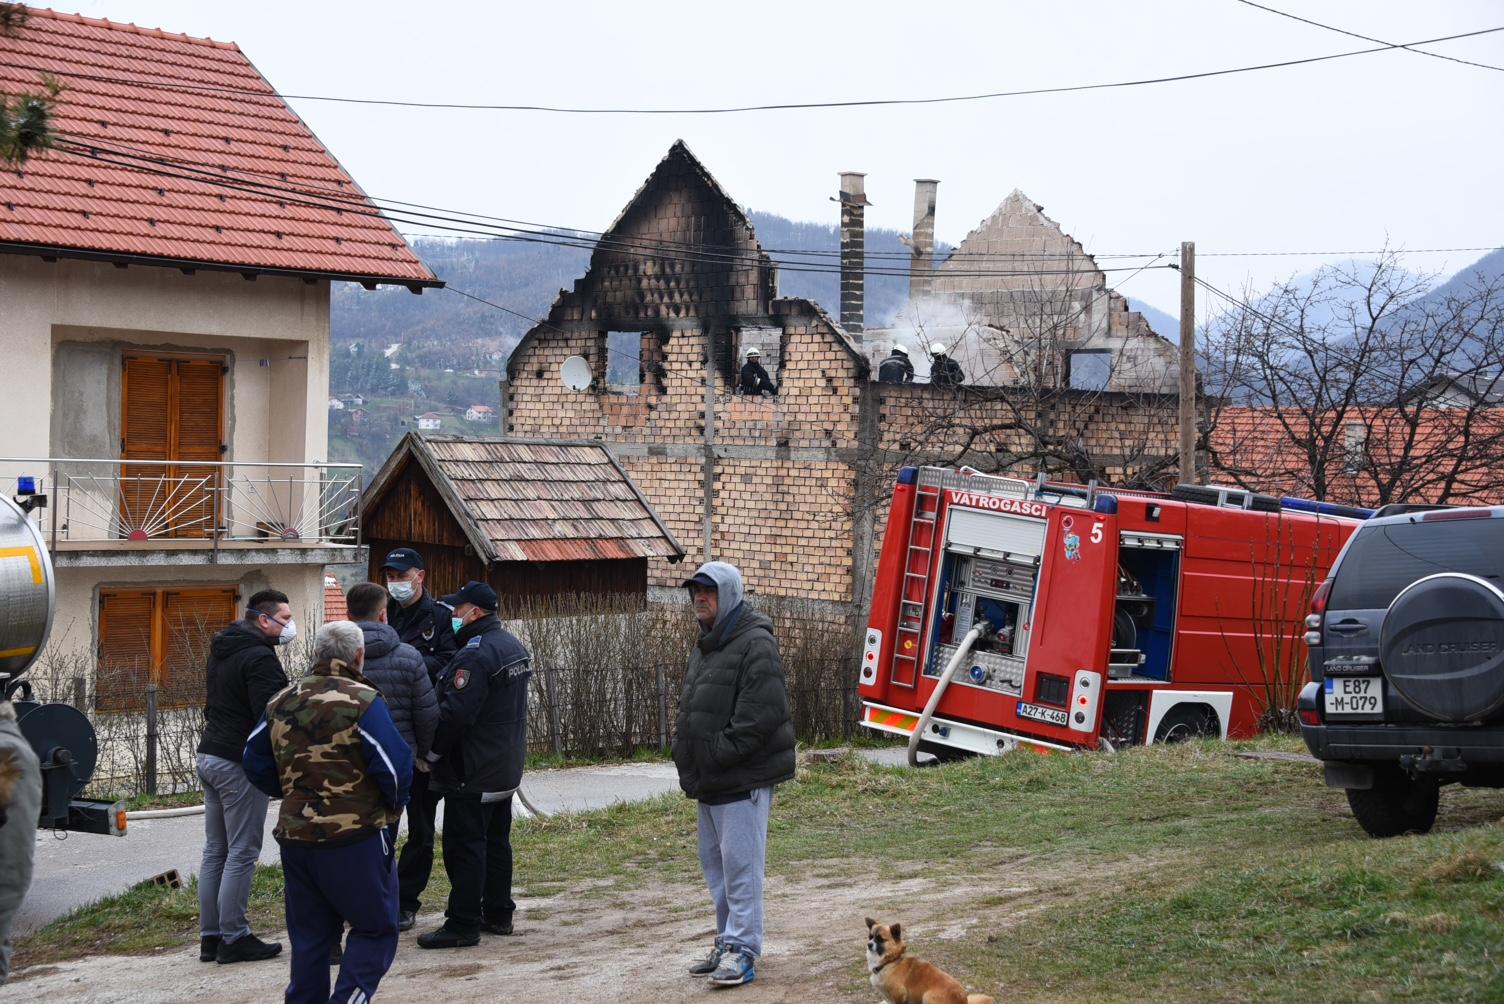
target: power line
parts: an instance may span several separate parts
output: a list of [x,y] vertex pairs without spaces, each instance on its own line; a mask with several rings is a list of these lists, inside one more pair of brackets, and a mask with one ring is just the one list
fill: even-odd
[[1504,31],[1504,25],[1474,31],[1402,43],[1386,43],[1373,48],[1201,72],[1091,84],[1044,87],[937,97],[795,102],[717,107],[679,108],[582,107],[518,104],[493,104],[450,102],[428,102],[287,93],[260,89],[149,80],[64,70],[54,67],[4,62],[1,66],[64,77],[146,88],[212,94],[233,94],[270,98],[406,108],[528,112],[588,115],[704,115],[775,111],[892,106],[918,106],[1146,86],[1202,79],[1310,64],[1468,38]]
[[[1252,0],[1237,0],[1247,6],[1309,25],[1366,41],[1385,45],[1392,44],[1382,40],[1319,22],[1257,3]],[[1420,42],[1398,46],[1416,54],[1495,71],[1504,72],[1504,67],[1480,63],[1414,48],[1412,46]]]

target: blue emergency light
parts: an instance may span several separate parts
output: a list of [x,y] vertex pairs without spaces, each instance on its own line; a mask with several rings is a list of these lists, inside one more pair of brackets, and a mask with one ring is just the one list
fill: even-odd
[[19,496],[29,496],[37,494],[37,479],[32,476],[18,476],[16,483],[16,494]]

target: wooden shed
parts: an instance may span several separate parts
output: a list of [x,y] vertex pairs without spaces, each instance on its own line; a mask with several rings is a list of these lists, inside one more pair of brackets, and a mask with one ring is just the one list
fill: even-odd
[[374,579],[386,554],[395,547],[414,547],[424,556],[429,587],[439,596],[470,580],[487,581],[496,590],[504,612],[528,601],[551,596],[589,594],[646,595],[649,559],[681,560],[686,553],[606,446],[598,442],[437,436],[407,434],[361,496],[361,522]]

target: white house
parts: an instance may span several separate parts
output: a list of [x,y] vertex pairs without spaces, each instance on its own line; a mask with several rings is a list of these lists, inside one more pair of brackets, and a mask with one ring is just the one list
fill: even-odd
[[436,413],[431,412],[415,417],[415,421],[420,431],[436,431],[441,429],[442,421],[442,416]]
[[[0,478],[43,477],[51,504],[33,513],[55,563],[57,616],[40,665],[67,665],[68,682],[99,712],[139,709],[148,683],[156,683],[162,706],[202,702],[203,636],[233,619],[253,593],[268,586],[285,592],[305,632],[322,620],[325,564],[364,559],[351,507],[362,483],[359,465],[328,464],[328,411],[342,405],[329,394],[331,282],[401,285],[415,292],[441,285],[365,198],[357,185],[235,45],[31,7],[29,20],[0,37],[0,92],[18,94],[39,85],[20,65],[47,65],[62,85],[55,112],[68,140],[29,159],[25,170],[0,172],[0,292],[0,342],[6,349],[9,427]],[[160,86],[124,87],[114,80],[125,67],[146,67]]]
[[477,404],[469,407],[464,415],[467,422],[478,422],[493,421],[496,417],[496,410],[490,406]]
[[328,398],[328,409],[331,411],[341,411],[345,409],[345,404],[340,398],[332,396]]

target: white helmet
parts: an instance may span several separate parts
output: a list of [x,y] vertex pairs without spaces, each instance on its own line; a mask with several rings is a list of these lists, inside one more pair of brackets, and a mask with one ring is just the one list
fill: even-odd
[[896,343],[892,345],[891,352],[894,353],[908,356],[908,350],[901,344]]
[[929,350],[931,354],[936,356],[947,354],[947,348],[943,343],[935,342],[930,345]]
[[747,349],[746,355],[749,359],[751,358],[760,356],[760,351],[755,347]]

